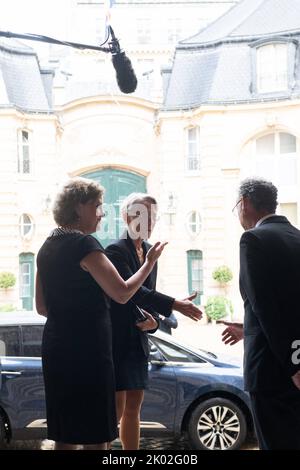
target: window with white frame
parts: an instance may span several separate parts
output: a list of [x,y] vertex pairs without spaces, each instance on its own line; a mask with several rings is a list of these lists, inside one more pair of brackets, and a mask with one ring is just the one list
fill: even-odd
[[275,43],[262,46],[257,49],[257,90],[261,93],[286,90],[288,87],[288,44],[279,43]]
[[169,18],[168,23],[168,29],[167,33],[168,37],[168,43],[174,44],[178,42],[181,38],[182,32],[182,22],[181,18]]
[[32,171],[32,167],[30,143],[30,133],[26,130],[20,130],[18,134],[18,173],[23,174],[30,174]]
[[22,263],[20,267],[20,284],[19,282],[20,290],[20,297],[22,298],[26,297],[30,297],[30,289],[31,283],[30,285],[31,273],[31,267],[30,263]]
[[195,211],[191,211],[187,216],[187,230],[190,235],[197,235],[200,233],[201,229],[201,220],[199,212]]
[[186,157],[186,163],[187,171],[200,171],[200,152],[199,148],[200,144],[200,130],[198,126],[197,126],[186,129],[186,146],[187,150]]
[[296,137],[291,134],[283,132],[276,132],[260,137],[254,141],[255,151],[255,164],[254,173],[260,176],[268,179],[281,186],[297,186],[297,150]]
[[138,19],[137,20],[137,42],[140,44],[149,44],[151,41],[151,26],[150,19],[148,18],[140,18]]
[[188,285],[189,293],[197,292],[199,294],[196,298],[194,302],[199,305],[201,302],[201,296],[203,293],[203,256],[202,251],[198,250],[188,250],[187,253],[188,280]]
[[32,237],[34,229],[34,224],[32,219],[29,215],[24,213],[24,214],[21,215],[19,222],[20,234],[22,238],[24,238],[28,239]]

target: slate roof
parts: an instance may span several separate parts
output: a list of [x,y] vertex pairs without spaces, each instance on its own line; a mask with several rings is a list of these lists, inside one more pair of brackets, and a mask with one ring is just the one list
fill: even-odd
[[176,48],[173,65],[164,99],[164,109],[187,109],[200,106],[202,104],[221,104],[286,99],[293,97],[300,97],[300,71],[296,60],[295,67],[295,86],[291,89],[280,92],[266,94],[259,96],[254,90],[253,83],[254,77],[252,46],[258,40],[272,40],[283,37],[300,41],[300,0],[242,0],[237,5],[233,7],[221,17],[197,34],[180,42]]
[[51,112],[51,95],[50,88],[51,84],[45,80],[40,68],[37,56],[33,49],[14,39],[7,39],[1,38],[0,43],[0,107],[5,106],[12,106],[30,112]]

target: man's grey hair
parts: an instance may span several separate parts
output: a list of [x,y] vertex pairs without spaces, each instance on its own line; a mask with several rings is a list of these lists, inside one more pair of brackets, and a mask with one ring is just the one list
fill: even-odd
[[242,197],[247,197],[251,202],[255,210],[259,212],[275,213],[278,204],[277,199],[278,190],[272,182],[259,178],[247,178],[241,182],[239,187],[238,194],[239,199]]
[[146,193],[132,193],[126,197],[122,202],[120,207],[121,213],[123,217],[131,212],[131,209],[133,209],[133,206],[136,205],[142,204],[145,202],[149,202],[150,204],[157,205],[157,202],[155,198]]

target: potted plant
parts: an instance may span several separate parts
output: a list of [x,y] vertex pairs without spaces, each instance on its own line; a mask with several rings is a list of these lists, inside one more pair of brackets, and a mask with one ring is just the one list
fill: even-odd
[[205,308],[205,312],[208,318],[212,320],[215,324],[217,320],[218,320],[232,314],[233,312],[233,308],[232,303],[230,300],[223,296],[212,296],[207,299],[207,302],[204,308]]
[[13,306],[15,305],[9,304],[5,304],[0,306],[0,312],[11,312],[15,310],[17,309]]
[[16,278],[14,274],[10,272],[1,272],[0,275],[0,288],[7,289],[14,286],[16,282]]
[[220,284],[222,287],[226,287],[229,281],[230,282],[232,280],[233,276],[232,272],[229,267],[225,266],[227,265],[223,265],[218,267],[213,271],[212,275],[213,279],[220,283]]

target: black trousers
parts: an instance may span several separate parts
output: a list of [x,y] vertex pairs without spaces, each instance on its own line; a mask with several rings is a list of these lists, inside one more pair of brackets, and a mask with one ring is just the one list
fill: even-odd
[[260,450],[278,450],[282,449],[291,450],[300,450],[300,391],[292,383],[290,388],[282,390],[275,390],[271,392],[251,392],[250,395],[255,428],[259,444]]

